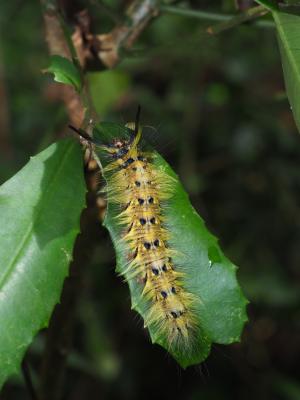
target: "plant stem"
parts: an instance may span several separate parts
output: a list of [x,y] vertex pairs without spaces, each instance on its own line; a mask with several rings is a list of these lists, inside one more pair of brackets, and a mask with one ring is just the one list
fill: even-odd
[[[194,18],[202,20],[216,21],[225,22],[229,22],[234,19],[240,18],[240,15],[228,14],[220,14],[211,12],[196,10],[188,9],[180,7],[172,6],[160,6],[160,10],[162,13],[169,14],[178,15],[180,16]],[[275,28],[274,22],[265,20],[263,21],[255,21],[253,24],[254,26],[262,28]],[[240,24],[254,18],[254,17],[249,18],[249,15],[247,19],[244,18],[241,22],[237,23]]]
[[231,19],[235,15],[231,14],[220,14],[211,12],[196,10],[185,8],[174,6],[167,6],[163,5],[159,8],[162,13],[178,15],[180,16],[187,17],[195,18],[204,20],[221,21],[227,21]]
[[33,384],[31,377],[30,370],[28,365],[25,359],[24,359],[21,365],[21,367],[25,383],[29,394],[32,400],[38,400],[38,396]]
[[214,26],[208,28],[207,31],[210,34],[217,34],[226,30],[233,28],[246,22],[248,22],[254,19],[265,15],[269,12],[265,7],[261,6],[257,6],[249,9],[244,12],[241,13],[229,20],[225,22],[225,21],[218,24]]

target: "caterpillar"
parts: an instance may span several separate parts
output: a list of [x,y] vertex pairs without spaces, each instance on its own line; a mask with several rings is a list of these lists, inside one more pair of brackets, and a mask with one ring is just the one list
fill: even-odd
[[126,123],[127,137],[115,137],[110,143],[105,144],[94,141],[84,132],[70,127],[87,140],[91,141],[103,151],[108,156],[108,164],[102,169],[106,182],[106,190],[108,205],[115,205],[117,209],[115,219],[120,228],[121,235],[118,239],[125,247],[127,264],[121,273],[129,284],[133,281],[138,282],[141,287],[141,297],[147,304],[147,309],[144,316],[144,327],[154,327],[159,334],[166,338],[166,347],[170,350],[180,349],[190,353],[197,335],[197,325],[195,311],[195,306],[199,299],[185,288],[184,281],[184,273],[174,261],[177,251],[170,244],[172,233],[168,228],[164,214],[170,198],[174,195],[175,179],[162,168],[155,167],[154,160],[156,156],[154,152],[143,150],[141,145],[142,129],[139,125],[139,108],[135,123]]
[[143,318],[153,343],[157,343],[167,350],[183,368],[203,361],[208,356],[212,343],[229,344],[240,340],[241,332],[247,319],[246,306],[248,302],[241,291],[236,278],[237,267],[226,258],[218,244],[217,238],[208,231],[203,220],[193,207],[177,176],[163,158],[143,141],[142,129],[139,125],[139,109],[134,123],[123,125],[105,122],[95,125],[92,138],[83,130],[72,127],[89,145],[93,157],[99,165],[106,183],[107,207],[103,224],[108,230],[115,248],[117,261],[116,270],[128,283],[131,296],[132,306]]

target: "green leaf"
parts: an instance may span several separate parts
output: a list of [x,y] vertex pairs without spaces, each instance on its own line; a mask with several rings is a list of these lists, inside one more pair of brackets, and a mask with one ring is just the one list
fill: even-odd
[[[153,162],[157,169],[162,169],[169,175],[175,178],[175,195],[167,201],[164,216],[165,225],[171,235],[168,245],[179,253],[173,257],[177,270],[184,272],[184,288],[200,300],[197,306],[196,314],[199,333],[196,344],[190,354],[186,353],[185,349],[168,349],[167,340],[156,327],[150,325],[149,332],[153,343],[157,343],[168,350],[183,368],[201,362],[208,356],[212,342],[226,344],[239,341],[244,324],[247,319],[246,312],[247,301],[243,295],[236,279],[236,268],[225,256],[219,246],[217,240],[207,229],[202,219],[192,206],[177,176],[163,158],[154,152]],[[124,233],[124,227],[119,225],[116,216],[121,212],[119,207],[108,201],[108,206],[104,224],[109,231],[113,241],[117,257],[117,272],[123,273],[128,265],[128,248],[122,237]],[[114,123],[102,123],[94,129],[95,140],[108,141],[116,137],[128,137],[128,129]],[[132,307],[144,318],[150,303],[142,295],[143,285],[135,279],[129,279]],[[96,157],[100,160],[104,167],[107,161],[100,149],[96,149]]]
[[51,56],[51,63],[49,67],[44,72],[49,72],[54,74],[54,79],[55,81],[73,86],[77,91],[80,91],[82,87],[82,82],[80,73],[76,66],[68,59],[55,54],[54,56]]
[[23,169],[0,187],[0,347],[0,387],[10,375],[18,373],[20,363],[25,351],[38,331],[47,326],[53,308],[59,300],[63,282],[68,272],[68,267],[72,257],[72,250],[75,239],[79,231],[79,218],[85,203],[85,185],[83,175],[81,146],[72,139],[66,139],[52,145],[36,156],[32,157]]
[[300,29],[300,17],[295,15],[278,12],[274,12],[273,15],[277,30],[284,76],[287,94],[298,129],[300,132],[300,49],[299,45]]

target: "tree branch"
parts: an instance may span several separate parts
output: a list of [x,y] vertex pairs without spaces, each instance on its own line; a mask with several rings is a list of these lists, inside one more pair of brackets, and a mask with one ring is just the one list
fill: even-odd
[[[82,33],[83,38],[81,42],[81,48],[77,48],[77,52],[85,54],[90,53],[89,60],[87,56],[87,69],[101,69],[101,65],[105,68],[112,68],[118,64],[121,60],[122,53],[123,53],[129,50],[146,27],[151,21],[155,17],[159,14],[159,0],[135,0],[126,11],[124,19],[122,23],[118,23],[112,31],[108,33],[97,35],[88,32],[87,23],[83,25],[79,22],[77,29]],[[76,35],[78,36],[78,31]]]
[[[73,60],[72,52],[66,38],[64,30],[61,23],[59,12],[54,1],[45,0],[41,0],[42,5],[45,29],[45,37],[48,47],[50,55],[58,55]],[[76,126],[81,126],[84,120],[85,112],[85,108],[79,95],[74,88],[68,85],[61,85],[61,97],[65,104],[71,123]]]

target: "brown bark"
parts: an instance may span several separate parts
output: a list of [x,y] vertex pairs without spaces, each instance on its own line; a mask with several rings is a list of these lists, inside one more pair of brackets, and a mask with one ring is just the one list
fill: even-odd
[[[57,10],[51,8],[47,8],[44,1],[42,1],[44,12],[45,37],[48,47],[50,55],[59,55],[66,58],[71,59],[71,53],[66,40],[61,24]],[[84,119],[85,111],[80,95],[76,92],[74,88],[68,85],[61,85],[61,97],[65,104],[68,114],[71,123],[76,126],[81,126]]]

